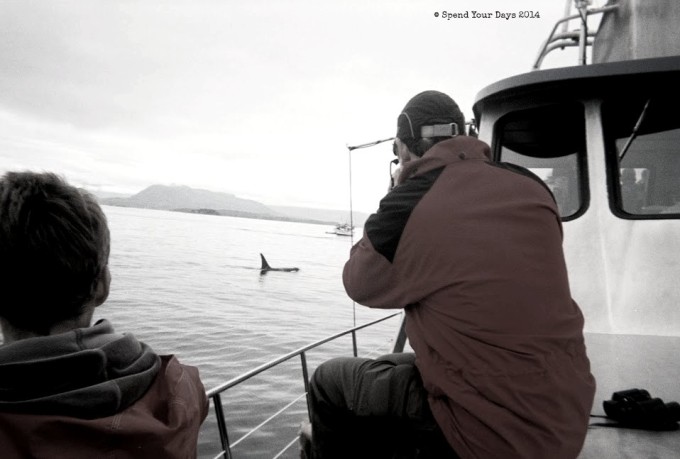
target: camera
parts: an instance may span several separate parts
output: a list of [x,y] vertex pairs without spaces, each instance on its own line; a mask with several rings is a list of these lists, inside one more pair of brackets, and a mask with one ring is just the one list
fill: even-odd
[[652,398],[648,391],[641,389],[630,389],[613,393],[612,399],[603,402],[603,407],[607,417],[619,422],[620,426],[652,430],[676,430],[680,427],[677,423],[680,419],[680,405],[676,402],[664,403],[660,398]]

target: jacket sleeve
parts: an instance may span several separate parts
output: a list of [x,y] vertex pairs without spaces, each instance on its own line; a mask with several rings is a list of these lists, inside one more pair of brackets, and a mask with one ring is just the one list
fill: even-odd
[[[343,282],[347,293],[354,300],[363,305],[378,308],[401,308],[420,300],[418,290],[414,288],[413,270],[409,268],[410,261],[404,254],[398,253],[400,241],[414,209],[436,180],[444,167],[411,178],[395,188],[383,198],[377,213],[370,216],[366,223],[363,237],[351,250],[349,259],[345,265],[343,273]],[[410,272],[412,275],[403,275]]]
[[384,308],[400,308],[406,306],[399,301],[398,289],[399,285],[397,273],[393,265],[381,254],[376,251],[367,235],[364,232],[364,236],[351,250],[350,257],[343,270],[343,281],[345,289],[350,298],[363,305],[371,307]]

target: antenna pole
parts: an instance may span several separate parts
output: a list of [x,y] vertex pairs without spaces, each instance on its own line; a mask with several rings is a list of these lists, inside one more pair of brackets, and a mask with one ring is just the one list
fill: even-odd
[[[350,241],[352,248],[354,245],[354,234],[353,215],[352,178],[352,152],[353,148],[348,147],[348,156],[349,178],[349,200],[350,222]],[[352,301],[353,311],[353,326],[356,327],[356,302]]]
[[581,26],[579,30],[579,65],[586,65],[586,51],[587,47],[588,27],[587,21],[589,0],[575,0],[575,5],[581,20]]
[[[352,151],[356,149],[368,148],[382,143],[394,140],[394,136],[389,138],[352,146],[347,145],[348,153],[349,175],[349,200],[350,222],[350,226],[351,230],[350,235],[350,240],[352,247],[354,244],[354,228],[353,221],[352,178]],[[353,323],[356,328],[356,303],[353,301]]]
[[353,191],[352,184],[352,148],[348,149],[349,177],[349,201],[350,223],[350,229],[351,227],[350,237],[351,245],[354,246],[354,235],[353,228],[354,230],[353,219],[353,196],[352,189]]

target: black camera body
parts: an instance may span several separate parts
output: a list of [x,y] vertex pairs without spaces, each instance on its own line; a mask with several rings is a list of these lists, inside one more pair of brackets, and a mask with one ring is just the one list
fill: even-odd
[[678,430],[680,418],[680,404],[674,402],[664,403],[660,398],[652,398],[648,391],[640,389],[630,389],[613,393],[612,399],[603,402],[603,407],[607,417],[619,422],[620,426],[650,430]]

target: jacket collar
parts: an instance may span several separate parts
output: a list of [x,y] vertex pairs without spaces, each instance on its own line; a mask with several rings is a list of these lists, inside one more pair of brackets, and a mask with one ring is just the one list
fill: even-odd
[[438,143],[426,152],[423,157],[409,162],[404,167],[401,177],[402,181],[408,177],[421,174],[437,168],[468,160],[473,160],[490,162],[490,149],[487,144],[473,137],[465,136],[458,136],[451,139],[443,141]]

